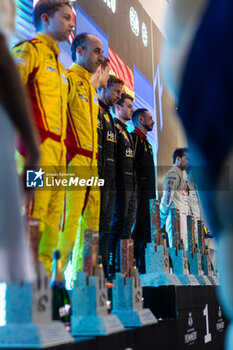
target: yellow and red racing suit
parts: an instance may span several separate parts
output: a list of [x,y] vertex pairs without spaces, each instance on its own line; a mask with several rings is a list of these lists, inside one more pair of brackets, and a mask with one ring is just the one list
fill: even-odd
[[[97,127],[99,106],[96,92],[90,81],[92,76],[87,70],[75,63],[74,62],[68,72],[69,87],[68,104],[67,137],[66,136],[67,155],[68,173],[75,174],[75,176],[86,180],[93,177],[98,179],[97,158],[98,147],[97,136]],[[58,247],[61,252],[63,270],[66,266],[73,250],[72,264],[73,274],[73,279],[76,279],[77,272],[83,269],[83,230],[86,228],[98,231],[99,225],[100,197],[99,186],[82,186],[84,187],[69,188],[66,192],[66,199],[63,220],[63,226],[59,234],[59,242]]]
[[[46,169],[55,174],[65,171],[66,163],[66,149],[64,141],[66,132],[67,118],[67,101],[68,89],[67,72],[58,59],[59,49],[56,42],[43,33],[39,33],[34,39],[22,42],[15,46],[12,51],[13,56],[21,74],[22,80],[27,87],[31,103],[34,113],[34,119],[40,135],[41,141],[41,167],[46,173]],[[42,233],[39,250],[39,257],[41,261],[44,261],[46,269],[50,272],[53,248],[56,248],[58,240],[59,225],[61,218],[64,199],[64,190],[58,187],[50,189],[36,189],[34,199],[30,205],[28,214],[40,220],[40,230]],[[20,154],[24,154],[23,148],[20,148]]]

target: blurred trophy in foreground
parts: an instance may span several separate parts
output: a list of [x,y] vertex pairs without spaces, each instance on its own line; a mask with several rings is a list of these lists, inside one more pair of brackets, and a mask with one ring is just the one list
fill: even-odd
[[190,267],[190,273],[195,276],[196,280],[198,281],[200,285],[205,285],[209,284],[202,275],[202,267],[201,256],[199,252],[197,247],[197,243],[195,241],[195,225],[193,216],[189,215],[187,215],[187,221],[188,249],[187,253],[189,265]]
[[108,314],[107,303],[107,293],[106,280],[104,274],[102,263],[102,258],[98,254],[98,232],[93,230],[86,229],[84,232],[84,248],[83,271],[78,272],[76,280],[74,282],[74,288],[72,292],[72,305],[71,328],[73,336],[86,337],[92,337],[106,335],[124,330],[124,327],[116,315]]
[[151,243],[147,243],[145,251],[145,256],[146,274],[140,275],[141,280],[143,286],[150,286],[157,287],[155,286],[176,285],[181,285],[180,281],[175,274],[171,273],[172,271],[172,262],[169,256],[167,245],[167,237],[165,232],[161,232],[160,223],[160,216],[159,201],[152,199],[150,201],[151,225]]
[[60,321],[52,321],[51,302],[51,291],[49,283],[49,277],[42,263],[38,261],[38,247],[40,239],[39,226],[39,220],[28,217],[28,227],[29,241],[36,270],[36,279],[35,283],[14,283],[7,285],[6,294],[6,325],[0,328],[0,347],[29,348],[40,348],[58,345],[73,342],[73,338]]
[[136,264],[133,257],[134,253],[134,244],[133,240],[129,239],[122,239],[120,242],[120,257],[121,271],[120,273],[116,273],[116,277],[114,281],[113,292],[113,308],[112,313],[118,316],[125,328],[139,327],[151,324],[157,323],[157,320],[149,309],[143,309],[142,294],[142,290],[141,281],[138,275]]
[[172,234],[172,247],[168,248],[169,254],[171,258],[173,266],[173,271],[177,276],[181,282],[182,285],[199,285],[198,281],[194,278],[189,279],[189,269],[188,262],[187,253],[184,248],[183,243],[181,239],[181,235],[180,216],[180,211],[176,208],[171,208]]
[[220,284],[218,279],[216,275],[214,274],[214,270],[212,264],[209,254],[209,250],[208,249],[205,245],[205,238],[204,225],[203,221],[199,220],[197,221],[198,239],[198,243],[199,249],[201,256],[202,266],[203,272],[203,276],[205,279],[205,281],[210,281],[209,285],[210,284],[214,285],[218,285]]

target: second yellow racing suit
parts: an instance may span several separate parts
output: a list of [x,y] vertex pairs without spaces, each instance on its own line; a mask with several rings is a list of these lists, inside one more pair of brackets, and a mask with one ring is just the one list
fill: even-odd
[[[68,104],[67,136],[66,138],[67,154],[68,174],[73,174],[80,179],[98,179],[97,160],[98,143],[97,142],[97,125],[99,105],[96,92],[90,81],[92,76],[86,69],[75,63],[74,62],[68,72],[69,87]],[[100,197],[99,186],[85,186],[68,188],[66,192],[66,199],[64,207],[63,224],[59,234],[59,242],[58,247],[61,252],[63,269],[65,269],[73,249],[72,263],[73,277],[75,281],[77,272],[83,269],[83,231],[86,228],[98,231],[99,225]]]

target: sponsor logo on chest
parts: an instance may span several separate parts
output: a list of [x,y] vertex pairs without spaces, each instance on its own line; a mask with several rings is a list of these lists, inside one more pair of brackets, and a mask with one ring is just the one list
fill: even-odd
[[115,133],[112,131],[107,131],[107,140],[115,141],[116,139]]
[[125,152],[126,156],[127,157],[131,157],[135,154],[133,154],[133,151],[129,146],[126,150],[126,154]]

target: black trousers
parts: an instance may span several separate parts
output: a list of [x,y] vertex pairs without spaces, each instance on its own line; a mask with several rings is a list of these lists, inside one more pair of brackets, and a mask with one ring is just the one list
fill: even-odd
[[99,229],[99,253],[102,257],[103,266],[106,278],[107,276],[107,245],[108,237],[110,233],[110,229],[113,211],[116,191],[115,190],[115,179],[116,178],[113,177],[109,178],[105,178],[105,183],[102,189],[101,194],[100,216]]
[[137,213],[135,225],[132,237],[133,237],[134,241],[134,256],[136,260],[139,273],[145,273],[145,248],[147,243],[152,241],[151,240],[150,217],[150,211],[149,200],[148,195],[142,191],[138,193],[137,206]]
[[110,234],[108,238],[108,274],[115,274],[115,262],[120,265],[119,248],[119,243],[120,239],[129,239],[131,235],[131,230],[135,219],[136,213],[136,200],[133,188],[133,186],[131,190],[117,187],[116,196],[114,207],[113,215],[111,225],[111,229]]

